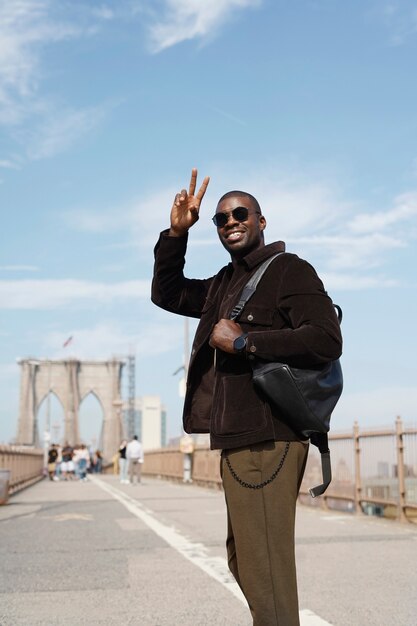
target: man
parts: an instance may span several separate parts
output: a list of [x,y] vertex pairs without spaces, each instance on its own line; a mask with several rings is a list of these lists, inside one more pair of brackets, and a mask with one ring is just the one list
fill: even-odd
[[133,484],[136,478],[137,483],[141,483],[141,466],[143,462],[143,451],[142,444],[138,440],[137,434],[133,438],[127,445],[126,452],[126,457],[128,461],[129,465],[129,475],[130,483]]
[[75,465],[77,475],[80,481],[87,482],[87,472],[90,465],[90,455],[88,450],[85,444],[81,444],[75,448],[73,460]]
[[127,448],[127,440],[123,439],[119,447],[118,452],[116,456],[118,462],[119,472],[119,477],[121,484],[128,484],[129,480],[127,479],[128,463],[128,459],[126,458]]
[[61,469],[62,475],[64,480],[73,479],[75,476],[75,466],[73,460],[74,448],[66,441],[62,450],[62,458]]
[[56,444],[52,444],[48,451],[48,471],[49,479],[52,481],[55,475],[57,456],[58,458],[58,452]]
[[231,255],[231,262],[211,278],[204,280],[186,279],[183,274],[188,231],[199,219],[200,206],[209,182],[207,176],[196,194],[197,170],[193,169],[188,194],[185,189],[176,195],[171,211],[171,228],[161,234],[155,249],[155,264],[152,297],[154,303],[169,311],[200,319],[194,341],[189,368],[183,418],[185,432],[210,432],[211,448],[222,450],[221,469],[228,514],[227,550],[229,566],[248,602],[255,626],[295,626],[299,624],[294,548],[295,505],[307,458],[308,444],[300,439],[282,419],[275,408],[254,388],[250,363],[256,358],[284,361],[294,366],[306,367],[338,358],[342,351],[339,325],[332,303],[314,269],[294,254],[281,254],[271,264],[237,323],[229,319],[231,312],[248,280],[266,259],[286,249],[283,241],[265,245],[264,238],[266,220],[256,199],[250,194],[240,191],[227,192],[219,201],[213,219],[221,243]]
[[194,444],[194,440],[189,434],[185,434],[181,437],[179,446],[180,450],[183,455],[183,483],[192,483],[192,468],[193,462]]

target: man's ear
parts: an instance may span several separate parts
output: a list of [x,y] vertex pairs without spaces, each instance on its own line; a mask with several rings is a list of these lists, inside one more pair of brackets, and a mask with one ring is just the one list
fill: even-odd
[[265,217],[262,214],[259,218],[259,222],[260,228],[262,231],[266,228],[267,224]]

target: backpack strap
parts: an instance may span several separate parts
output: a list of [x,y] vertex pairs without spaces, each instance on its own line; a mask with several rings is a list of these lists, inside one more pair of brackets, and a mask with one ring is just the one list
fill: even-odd
[[244,307],[248,301],[253,295],[259,282],[267,269],[274,259],[285,252],[280,252],[274,255],[273,255],[266,260],[256,271],[246,284],[241,294],[240,298],[238,302],[234,307],[230,315],[230,320],[236,320],[240,315]]
[[[321,457],[322,480],[323,479],[322,484],[308,490],[312,498],[324,494],[332,479],[330,452],[328,441],[328,433],[323,433],[315,432],[310,435],[310,440],[312,444],[318,447]],[[333,304],[337,314],[339,325],[342,322],[343,314],[341,307],[337,304]]]
[[340,306],[336,304],[333,304],[333,305],[336,310],[339,323],[340,324],[342,323],[343,315],[343,314],[342,310]]
[[314,498],[324,493],[329,485],[332,479],[330,452],[328,441],[328,433],[311,433],[310,440],[313,445],[317,446],[320,452],[323,484],[309,489],[310,496]]

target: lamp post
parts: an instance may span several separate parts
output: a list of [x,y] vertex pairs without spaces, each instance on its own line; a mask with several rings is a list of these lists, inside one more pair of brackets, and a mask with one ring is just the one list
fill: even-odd
[[44,448],[44,472],[46,476],[48,473],[48,455],[49,447],[51,440],[51,362],[49,359],[48,364],[48,386],[47,405],[46,422],[45,426],[43,442]]
[[189,359],[189,320],[186,316],[184,319],[184,343],[183,364],[172,374],[175,375],[182,371],[183,375],[179,382],[179,395],[181,398],[185,398],[187,375],[188,377]]
[[[192,483],[192,467],[193,463],[194,441],[191,435],[185,433],[181,424],[181,429],[182,435],[180,439],[180,449],[183,454],[183,483]],[[184,320],[184,344],[183,373],[183,377],[180,382],[180,396],[185,398],[186,389],[186,385],[188,374],[190,356],[189,343],[189,320],[186,316]]]
[[[39,443],[38,432],[38,424],[37,405],[37,401],[35,393],[35,383],[36,373],[37,369],[40,364],[40,361],[35,359],[30,359],[27,361],[29,369],[28,377],[27,398],[29,398],[29,394],[31,394],[31,400],[30,405],[33,418],[32,431],[32,445],[36,447]],[[26,409],[28,406],[28,401],[26,404]]]
[[51,433],[51,362],[49,359],[48,364],[48,387],[47,406],[46,427],[46,432]]
[[51,437],[49,430],[45,430],[44,433],[43,443],[44,447],[44,475],[47,476],[48,474],[48,454]]
[[123,400],[117,397],[112,403],[115,413],[116,424],[115,433],[117,432],[118,438],[116,450],[118,450],[123,432],[122,417]]

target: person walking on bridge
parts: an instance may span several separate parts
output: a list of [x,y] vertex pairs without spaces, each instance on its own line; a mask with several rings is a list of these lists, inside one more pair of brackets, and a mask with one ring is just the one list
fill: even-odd
[[123,439],[119,447],[117,457],[118,455],[119,477],[121,484],[128,484],[129,482],[127,477],[128,467],[128,459],[126,458],[127,448],[127,440]]
[[138,441],[138,436],[135,434],[131,441],[127,444],[126,453],[126,457],[128,461],[129,465],[129,475],[130,483],[134,485],[135,479],[138,484],[141,482],[141,467],[144,459],[143,452],[143,448],[141,442]]
[[231,191],[220,197],[213,219],[221,243],[231,257],[231,262],[210,279],[187,279],[183,272],[189,230],[199,219],[201,203],[209,183],[207,176],[196,194],[197,170],[193,169],[188,192],[184,189],[176,194],[170,216],[170,228],[162,232],[156,245],[152,301],[167,311],[200,319],[191,352],[183,417],[184,430],[188,433],[210,433],[211,448],[221,450],[221,471],[228,516],[227,550],[229,567],[247,599],[255,626],[298,626],[299,620],[294,545],[294,529],[296,500],[306,464],[308,445],[281,418],[272,404],[256,390],[253,384],[251,363],[253,359],[280,360],[299,367],[321,364],[339,358],[342,344],[338,320],[331,301],[313,267],[295,254],[281,254],[270,265],[238,323],[230,319],[231,312],[248,280],[266,259],[286,249],[282,240],[265,246],[264,235],[267,223],[257,200],[246,191]]

